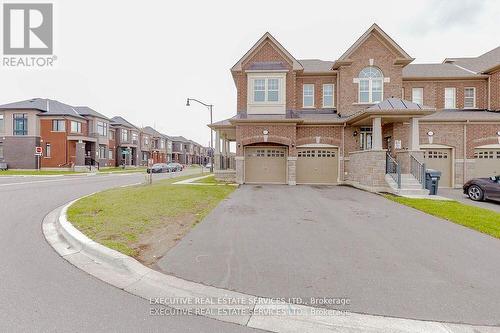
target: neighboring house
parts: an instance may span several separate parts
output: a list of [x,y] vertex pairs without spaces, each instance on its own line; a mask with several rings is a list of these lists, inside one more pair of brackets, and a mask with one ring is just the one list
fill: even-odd
[[186,148],[186,144],[189,143],[187,139],[181,136],[175,136],[170,138],[172,138],[172,161],[177,163],[184,164],[188,164],[188,159],[187,155],[188,153]]
[[142,132],[149,134],[151,138],[151,144],[152,142],[150,153],[152,160],[153,158],[153,163],[164,163],[168,162],[167,155],[167,141],[164,135],[149,126],[148,126],[144,128],[143,127]]
[[[346,183],[376,191],[394,187],[394,175],[399,171],[420,181],[421,162],[442,172],[440,185],[444,187],[458,187],[472,177],[500,174],[500,113],[491,111],[500,110],[500,47],[475,58],[449,58],[438,64],[410,64],[415,60],[375,23],[335,61],[311,59],[298,60],[267,32],[231,69],[237,92],[236,116],[210,125],[216,131],[215,150],[216,175],[220,178],[233,178],[239,183],[316,184],[331,184]],[[228,161],[231,157],[228,144],[232,141],[237,144],[234,169]]]
[[142,129],[140,133],[140,164],[144,166],[148,166],[148,161],[151,157],[152,159],[153,145],[153,135],[152,135],[143,129]]
[[123,118],[124,117],[116,116],[111,119],[111,127],[115,130],[116,152],[116,163],[119,167],[121,165],[130,166],[139,166],[141,163],[139,151],[140,151],[140,129]]
[[80,115],[87,119],[88,135],[91,138],[95,138],[95,141],[88,143],[88,153],[85,158],[97,161],[100,167],[115,166],[114,153],[115,147],[110,146],[110,119],[98,112],[86,106],[81,106],[74,108]]
[[[9,168],[30,169],[35,169],[39,167],[48,167],[63,168],[75,165],[80,166],[85,165],[85,158],[90,152],[96,140],[88,136],[87,120],[71,106],[54,100],[35,98],[34,99],[2,105],[0,107],[0,149],[2,153],[0,159],[8,163]],[[44,153],[39,160],[35,157],[35,147],[42,147]]]

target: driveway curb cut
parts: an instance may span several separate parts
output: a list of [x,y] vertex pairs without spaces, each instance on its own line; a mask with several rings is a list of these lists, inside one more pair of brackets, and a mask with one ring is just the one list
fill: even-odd
[[[407,319],[352,313],[331,315],[332,310],[288,303],[277,300],[240,293],[204,285],[161,273],[143,265],[133,258],[106,247],[88,238],[73,226],[67,219],[67,208],[82,197],[66,204],[50,212],[43,220],[42,227],[45,238],[58,254],[78,268],[95,277],[118,288],[150,301],[149,315],[166,315],[157,312],[159,307],[171,314],[182,314],[199,315],[226,322],[273,332],[393,332],[410,333],[425,332],[448,333],[487,333],[500,332],[500,327],[467,325]],[[175,303],[175,299],[206,300],[235,300],[240,304]],[[324,311],[331,311],[327,315]]]

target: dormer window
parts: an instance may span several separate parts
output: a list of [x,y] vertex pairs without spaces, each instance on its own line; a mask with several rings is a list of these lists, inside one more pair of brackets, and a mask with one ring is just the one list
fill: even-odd
[[372,66],[366,67],[359,73],[359,103],[378,103],[382,101],[383,91],[383,75],[381,71],[377,67]]

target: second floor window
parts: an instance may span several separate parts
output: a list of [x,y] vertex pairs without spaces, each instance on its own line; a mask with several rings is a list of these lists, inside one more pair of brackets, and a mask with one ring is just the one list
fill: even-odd
[[445,88],[445,103],[444,108],[447,109],[455,109],[456,107],[456,88],[452,87],[453,88]]
[[107,136],[108,131],[107,126],[108,124],[104,122],[98,121],[97,122],[97,133],[101,136]]
[[18,136],[23,136],[28,135],[28,121],[27,114],[14,114],[13,117],[13,135]]
[[122,129],[121,130],[121,141],[123,142],[127,142],[128,140],[128,130]]
[[0,114],[0,133],[4,133],[4,115],[2,114]]
[[54,119],[53,121],[52,119],[52,131],[59,132],[64,132],[65,130],[65,120]]
[[314,84],[304,84],[303,87],[303,107],[306,108],[310,108],[314,107]]
[[146,135],[144,138],[144,144],[146,147],[149,143],[149,139]]
[[359,77],[359,97],[358,99],[360,103],[378,103],[382,101],[383,91],[383,75],[381,71],[377,67],[369,66],[371,67],[366,67],[360,72]]
[[138,140],[138,134],[136,133],[132,133],[132,142],[135,144],[137,144]]
[[412,88],[412,102],[415,103],[422,105],[423,103],[423,88]]
[[474,87],[468,87],[464,89],[464,108],[475,108],[476,106],[476,92]]
[[71,121],[71,132],[76,133],[81,133],[82,131],[82,124],[79,122],[75,121]]
[[323,87],[323,106],[324,108],[329,107],[333,107],[334,105],[334,85],[332,84],[324,84]]
[[279,102],[280,98],[280,78],[260,78],[253,80],[253,102],[263,102],[261,103],[270,102]]

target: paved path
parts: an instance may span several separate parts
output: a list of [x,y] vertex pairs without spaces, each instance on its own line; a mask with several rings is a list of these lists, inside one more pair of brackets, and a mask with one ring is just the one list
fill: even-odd
[[352,299],[349,310],[356,312],[419,319],[477,324],[500,325],[500,240],[395,203],[380,196],[347,187],[295,186],[248,186],[241,187],[222,203],[159,262],[160,267],[166,272],[188,280],[255,295],[270,297],[344,297]]
[[475,206],[492,210],[500,212],[500,202],[488,201],[481,201],[479,202],[469,199],[467,195],[463,193],[463,189],[438,189],[439,195],[455,200],[468,205]]
[[[41,230],[41,222],[45,215],[62,204],[86,194],[112,187],[140,182],[144,179],[144,174],[120,175],[114,175],[55,177],[0,177],[0,332],[127,332],[150,331],[177,332],[256,332],[247,328],[202,317],[170,316],[149,316],[150,307],[149,302],[113,287],[89,275],[68,263],[55,252],[46,242]],[[155,175],[156,178],[163,178],[167,175]]]

